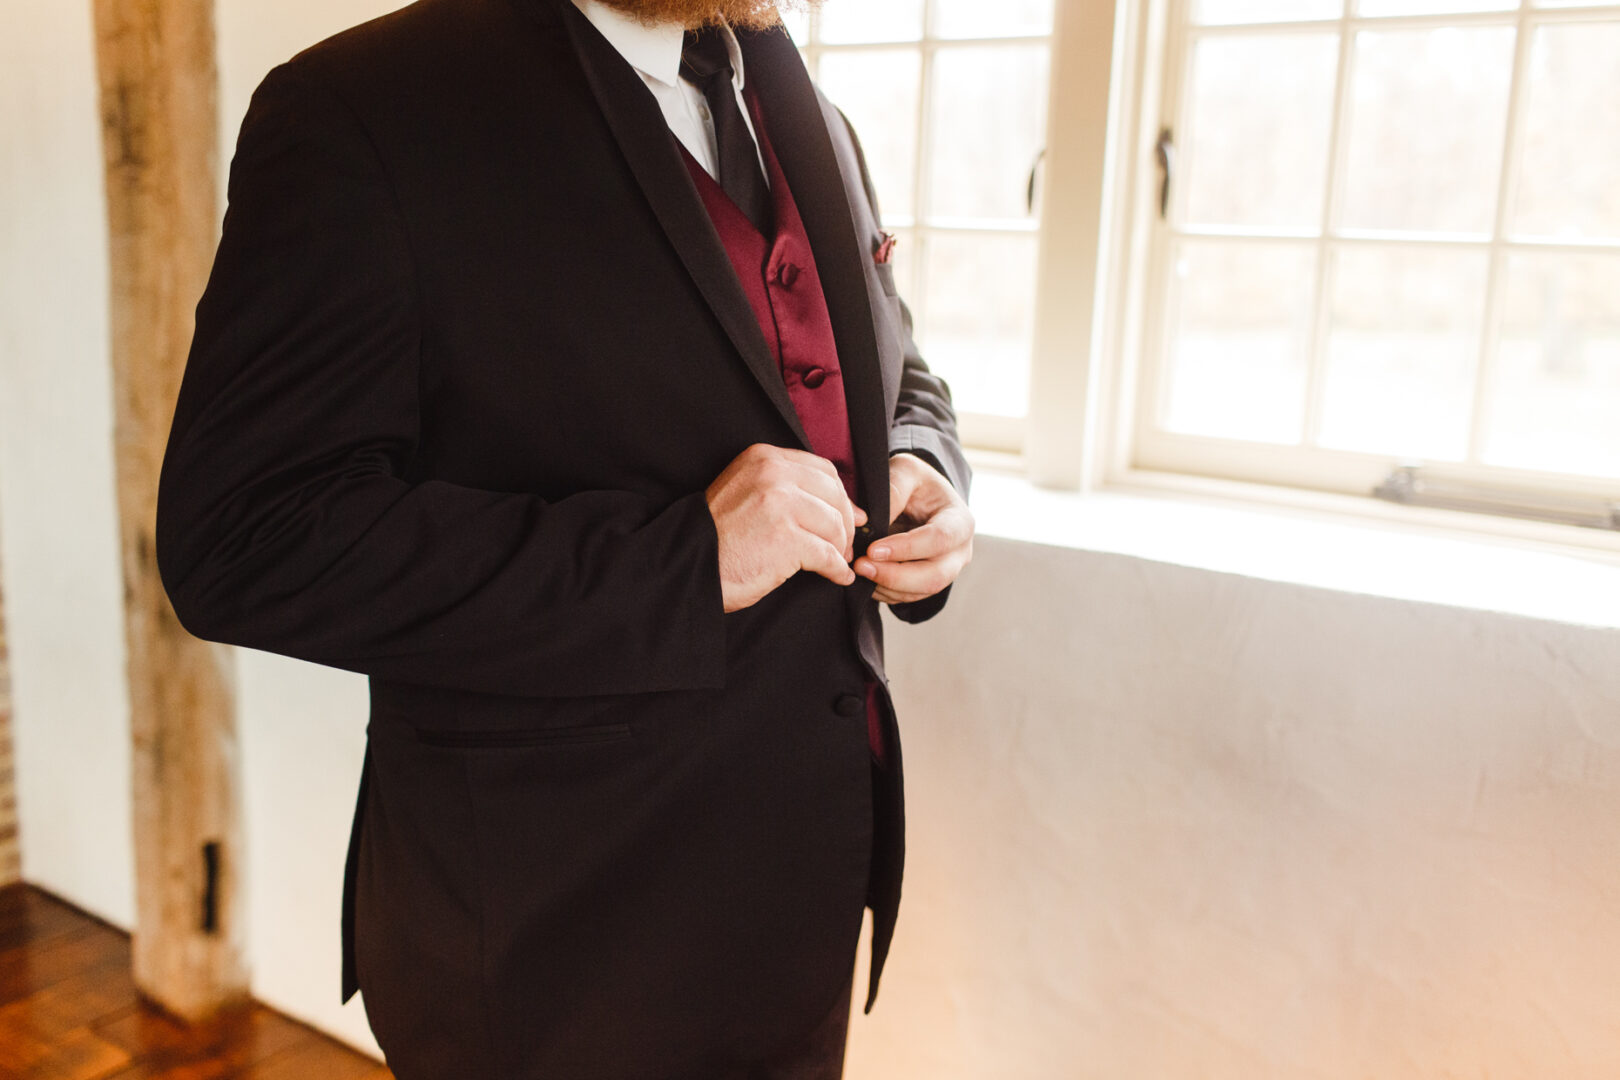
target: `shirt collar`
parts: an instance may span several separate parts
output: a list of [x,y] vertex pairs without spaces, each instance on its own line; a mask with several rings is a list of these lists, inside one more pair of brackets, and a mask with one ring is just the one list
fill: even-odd
[[[672,87],[678,85],[681,55],[684,42],[684,30],[680,25],[667,22],[647,25],[634,16],[596,0],[573,0],[574,4],[631,66],[648,77]],[[744,63],[736,37],[729,25],[720,26],[730,59],[735,87],[740,91],[744,85]]]

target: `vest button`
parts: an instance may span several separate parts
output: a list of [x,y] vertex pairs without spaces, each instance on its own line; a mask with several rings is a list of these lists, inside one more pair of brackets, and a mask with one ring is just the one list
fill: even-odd
[[776,272],[776,281],[784,288],[791,289],[799,274],[799,269],[796,265],[789,262],[784,262],[778,265]]
[[864,711],[865,701],[861,695],[846,693],[838,696],[833,703],[834,711],[839,715],[845,717],[855,717]]
[[802,384],[808,388],[815,389],[821,386],[825,380],[826,376],[825,370],[819,367],[813,367],[804,373],[801,379]]

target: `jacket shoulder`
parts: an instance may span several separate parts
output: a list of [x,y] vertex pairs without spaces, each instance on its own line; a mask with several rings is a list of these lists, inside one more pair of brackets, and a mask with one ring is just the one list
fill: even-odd
[[560,41],[563,31],[555,0],[420,0],[345,30],[305,48],[281,66],[293,73],[322,83],[351,100],[387,96],[436,86],[441,91],[451,88],[459,75],[470,79],[481,68],[522,41]]

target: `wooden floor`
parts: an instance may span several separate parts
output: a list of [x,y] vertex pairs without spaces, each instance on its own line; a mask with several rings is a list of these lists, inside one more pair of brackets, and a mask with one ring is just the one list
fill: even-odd
[[204,1028],[188,1029],[138,1001],[130,976],[129,937],[26,885],[0,888],[0,1080],[228,1080],[390,1080],[392,1074],[375,1062],[265,1008],[257,1006],[230,1020]]

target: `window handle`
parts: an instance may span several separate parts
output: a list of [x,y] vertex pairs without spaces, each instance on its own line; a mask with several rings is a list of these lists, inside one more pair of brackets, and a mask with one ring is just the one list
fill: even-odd
[[1397,503],[1552,522],[1608,530],[1620,530],[1620,500],[1599,495],[1586,496],[1461,478],[1422,465],[1402,463],[1396,465],[1388,475],[1371,493],[1378,498]]
[[1034,213],[1036,195],[1037,175],[1047,149],[1043,146],[1038,152],[1032,165],[1028,177],[1026,191],[1026,206],[1028,214]]
[[1155,156],[1162,175],[1159,197],[1159,211],[1161,219],[1167,219],[1176,152],[1172,128],[1163,127],[1155,147]]

